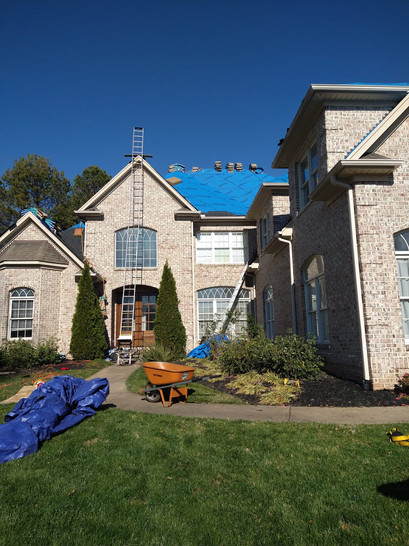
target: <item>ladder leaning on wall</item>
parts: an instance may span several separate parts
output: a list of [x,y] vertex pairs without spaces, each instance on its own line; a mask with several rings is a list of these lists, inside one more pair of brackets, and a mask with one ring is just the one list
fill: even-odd
[[128,225],[126,234],[124,264],[124,273],[121,316],[120,331],[118,342],[118,346],[127,345],[132,349],[133,341],[133,336],[135,329],[135,303],[137,286],[142,284],[142,259],[138,265],[138,248],[140,240],[141,228],[143,224],[144,184],[143,155],[144,128],[134,126],[133,130],[131,164],[131,175],[129,199],[129,208]]

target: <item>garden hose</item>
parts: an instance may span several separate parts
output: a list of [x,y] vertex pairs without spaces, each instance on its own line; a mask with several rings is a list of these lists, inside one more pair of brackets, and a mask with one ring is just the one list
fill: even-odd
[[393,428],[388,434],[389,437],[391,442],[396,443],[400,445],[407,446],[409,446],[409,435],[405,435],[401,432],[399,431],[395,428]]

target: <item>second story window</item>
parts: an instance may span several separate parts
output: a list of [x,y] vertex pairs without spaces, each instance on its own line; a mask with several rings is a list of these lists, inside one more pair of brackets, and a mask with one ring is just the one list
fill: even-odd
[[260,221],[260,237],[261,249],[263,249],[271,238],[270,227],[270,216],[268,212]]
[[198,264],[240,264],[245,262],[247,253],[246,242],[243,232],[199,232],[196,237],[196,255]]
[[157,235],[155,231],[147,228],[130,228],[129,230],[126,228],[116,232],[116,246],[115,267],[120,268],[128,267],[149,268],[157,267]]
[[309,200],[309,195],[316,187],[318,183],[318,164],[317,145],[315,144],[310,148],[309,148],[306,155],[303,160],[298,166],[299,196],[299,206],[300,210],[305,207]]

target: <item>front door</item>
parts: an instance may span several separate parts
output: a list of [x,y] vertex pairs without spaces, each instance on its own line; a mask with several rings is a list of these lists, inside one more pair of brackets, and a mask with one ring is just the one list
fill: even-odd
[[[155,340],[153,331],[156,308],[156,302],[157,296],[156,292],[145,292],[137,293],[135,304],[135,330],[133,334],[132,345],[134,347],[140,347],[154,344],[154,340]],[[118,339],[120,334],[121,315],[122,307],[122,303],[116,303],[116,339]]]

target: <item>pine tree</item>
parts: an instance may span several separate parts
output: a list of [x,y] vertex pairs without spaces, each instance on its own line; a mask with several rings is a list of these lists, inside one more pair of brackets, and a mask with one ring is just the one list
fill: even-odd
[[186,331],[182,321],[178,306],[179,302],[177,296],[176,285],[175,280],[167,261],[164,266],[158,294],[154,330],[155,338],[155,342],[171,349],[176,359],[185,356],[186,338]]
[[74,359],[83,359],[90,360],[104,357],[104,352],[107,348],[106,333],[104,320],[94,288],[90,273],[89,265],[86,261],[79,283],[76,305],[72,323],[72,334],[70,346],[70,352]]

